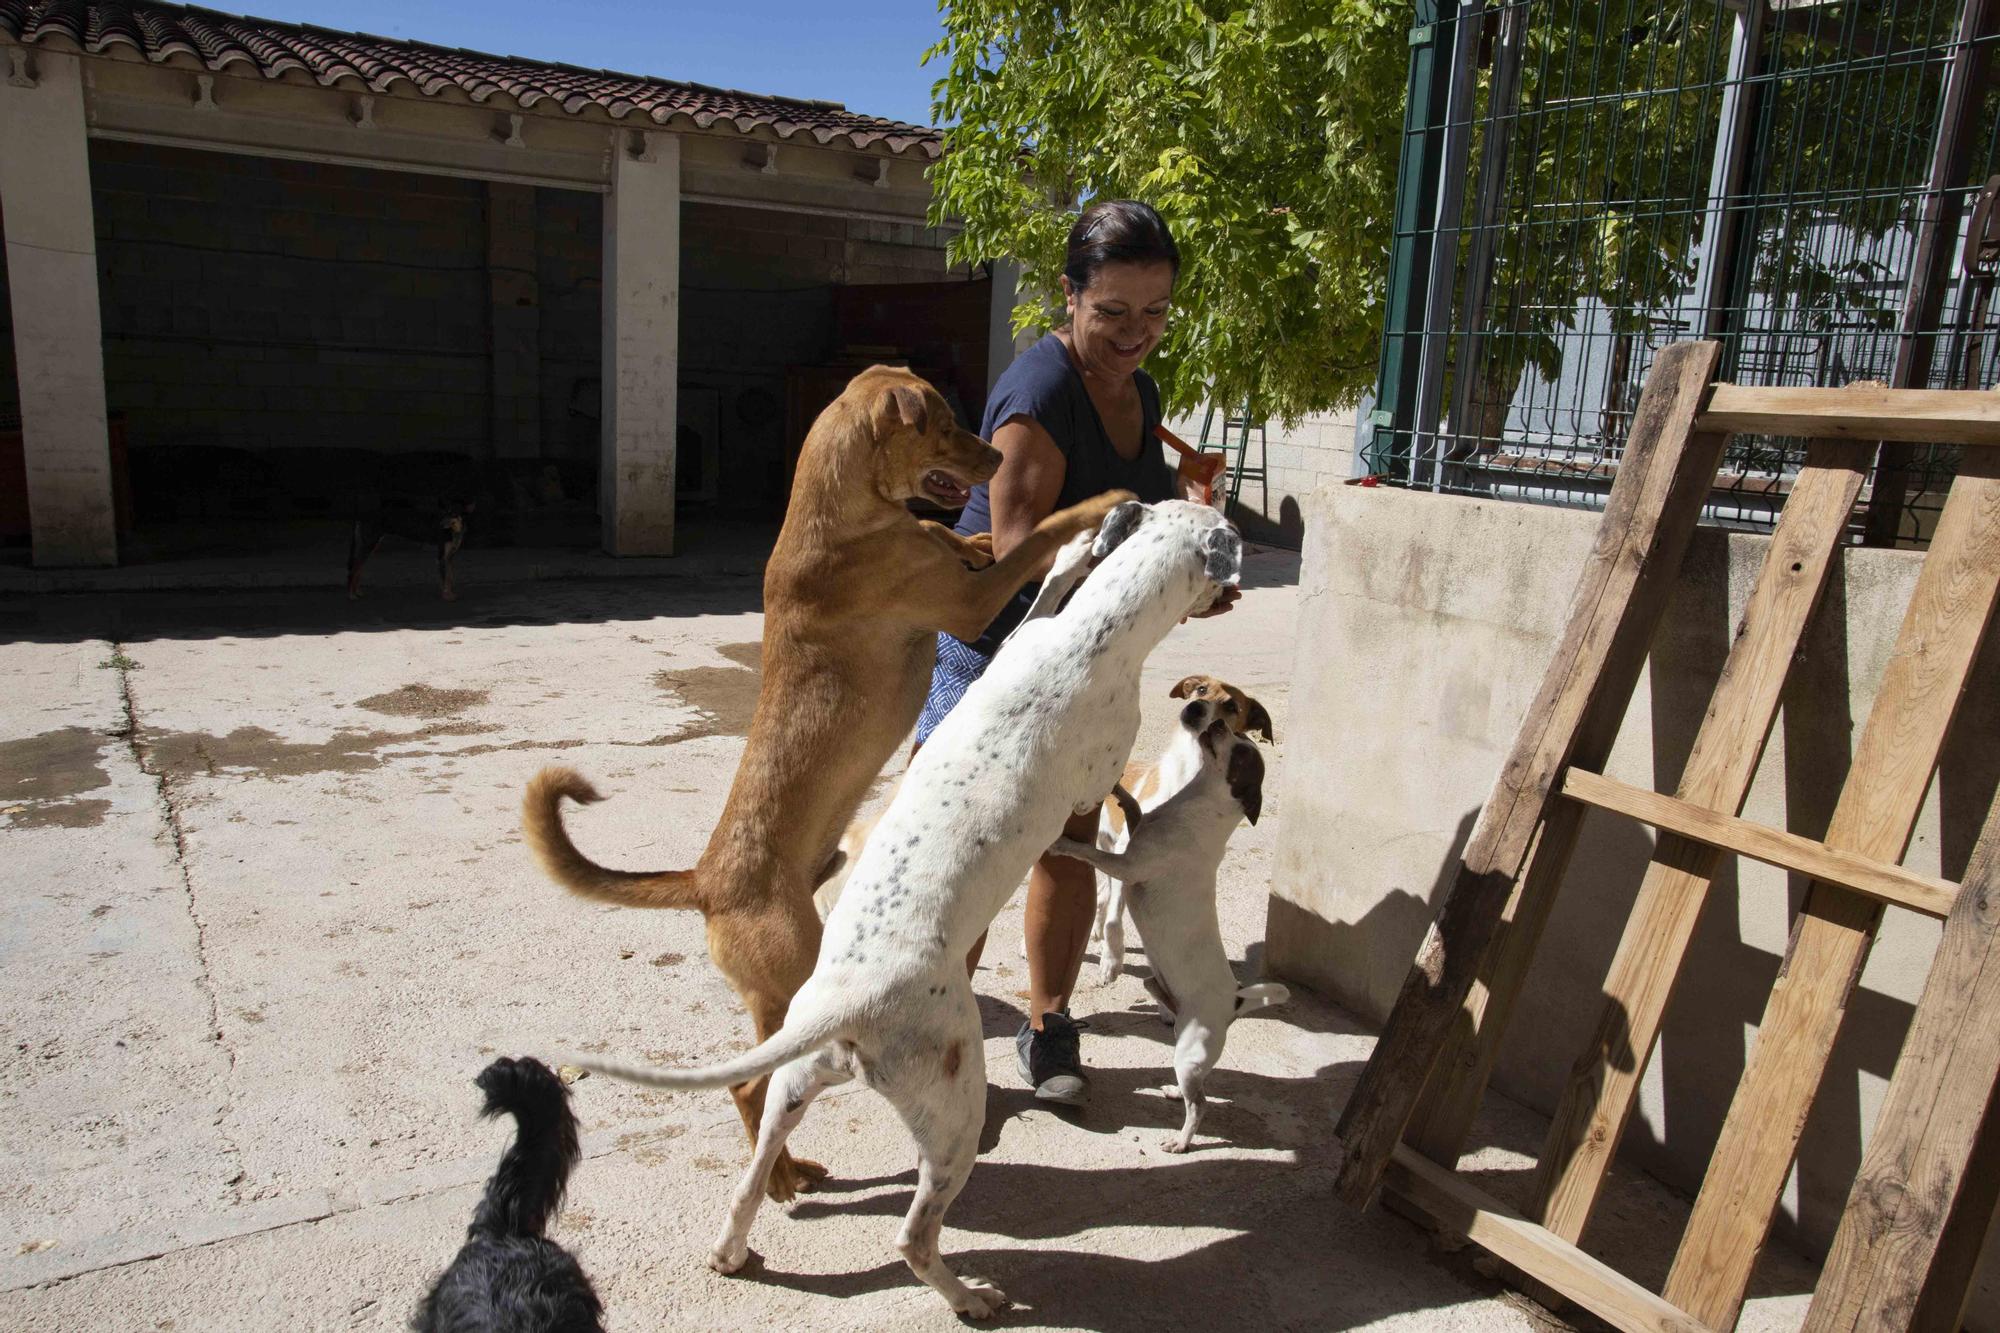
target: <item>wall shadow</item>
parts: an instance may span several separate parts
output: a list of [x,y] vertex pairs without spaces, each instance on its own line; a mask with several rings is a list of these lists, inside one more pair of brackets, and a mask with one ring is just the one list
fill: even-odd
[[757,612],[763,607],[760,575],[709,575],[699,576],[623,577],[496,584],[460,584],[458,600],[442,601],[435,588],[371,587],[360,601],[351,601],[336,587],[0,595],[0,642],[66,643],[97,639],[124,643],[428,630],[601,623]]

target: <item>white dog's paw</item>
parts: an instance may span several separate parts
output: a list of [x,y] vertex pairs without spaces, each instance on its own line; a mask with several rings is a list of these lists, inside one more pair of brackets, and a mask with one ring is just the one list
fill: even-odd
[[733,1275],[742,1269],[749,1256],[749,1249],[746,1241],[722,1241],[712,1249],[708,1258],[708,1266],[722,1275]]
[[1163,1151],[1172,1154],[1183,1154],[1189,1150],[1190,1142],[1176,1134],[1169,1136],[1161,1141],[1160,1146]]
[[978,1279],[964,1278],[961,1282],[965,1292],[963,1299],[953,1303],[954,1312],[974,1319],[982,1319],[991,1317],[1009,1304],[1008,1299],[997,1287]]
[[1166,1097],[1171,1100],[1178,1101],[1182,1100],[1182,1092],[1177,1084],[1167,1084],[1161,1086],[1159,1090]]
[[1114,983],[1122,973],[1122,962],[1117,957],[1106,952],[1098,966],[1099,985],[1109,985]]

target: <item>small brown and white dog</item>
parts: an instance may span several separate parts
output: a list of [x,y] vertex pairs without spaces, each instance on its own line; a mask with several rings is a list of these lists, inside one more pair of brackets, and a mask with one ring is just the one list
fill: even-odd
[[1145,813],[1126,850],[1117,853],[1062,838],[1049,851],[1085,861],[1122,882],[1153,971],[1145,986],[1175,1025],[1175,1083],[1161,1090],[1185,1103],[1183,1126],[1161,1144],[1170,1154],[1188,1151],[1205,1108],[1203,1081],[1221,1057],[1229,1025],[1241,1014],[1288,1000],[1288,988],[1274,982],[1238,987],[1221,937],[1216,904],[1216,875],[1230,836],[1243,818],[1255,825],[1260,813],[1265,764],[1256,744],[1233,731],[1215,699],[1191,701],[1180,721],[1200,766],[1174,794]]
[[[1260,736],[1267,743],[1275,743],[1274,727],[1266,707],[1246,692],[1209,674],[1187,675],[1172,687],[1170,697],[1190,700],[1181,711],[1180,725],[1163,755],[1153,764],[1128,763],[1122,785],[1136,800],[1142,813],[1155,809],[1187,785],[1201,770],[1205,759],[1199,738],[1210,721],[1220,721],[1236,736]],[[1092,941],[1100,943],[1099,982],[1108,985],[1121,973],[1124,956],[1125,887],[1119,880],[1100,872]],[[1127,818],[1118,801],[1107,801],[1101,811],[1097,847],[1112,851],[1122,850],[1127,840]]]

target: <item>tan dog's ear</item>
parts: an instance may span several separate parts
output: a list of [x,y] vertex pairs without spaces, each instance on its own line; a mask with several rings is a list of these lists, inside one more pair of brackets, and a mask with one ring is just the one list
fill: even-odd
[[892,417],[920,434],[928,431],[928,411],[924,393],[916,386],[905,384],[896,384],[888,390],[882,406],[883,417]]
[[1261,753],[1252,744],[1239,744],[1232,748],[1228,764],[1227,775],[1231,792],[1242,808],[1250,824],[1255,825],[1261,812],[1261,798],[1265,767]]
[[1275,743],[1275,737],[1272,721],[1268,712],[1260,702],[1245,696],[1248,707],[1246,732],[1260,733],[1266,743]]
[[1174,685],[1170,691],[1170,697],[1177,698],[1185,698],[1190,694],[1195,686],[1203,682],[1205,677],[1198,675],[1190,675],[1182,679]]

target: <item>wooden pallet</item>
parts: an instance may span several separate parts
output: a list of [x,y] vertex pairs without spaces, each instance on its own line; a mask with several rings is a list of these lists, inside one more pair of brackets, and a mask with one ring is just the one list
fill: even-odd
[[[1359,1208],[1385,1187],[1399,1205],[1481,1245],[1526,1276],[1627,1330],[1733,1328],[1846,1004],[1886,904],[1946,919],[1943,940],[1807,1320],[1807,1328],[1954,1328],[2000,1181],[2000,1132],[1981,1133],[2000,1072],[2000,805],[1988,820],[1961,886],[1899,866],[1956,706],[1969,682],[2000,583],[2000,393],[1846,389],[1761,389],[1712,384],[1717,344],[1691,341],[1663,349],[1648,378],[1599,532],[1551,666],[1469,841],[1453,883],[1341,1120],[1340,1196]],[[1643,1288],[1576,1247],[1635,1100],[1706,894],[1723,856],[1748,856],[1810,877],[1785,960],[1662,1295]],[[1840,547],[1879,440],[1967,445],[1826,838],[1812,840],[1738,818],[1774,719],[1788,669]],[[1603,1014],[1558,1103],[1524,1218],[1453,1172],[1588,807],[1652,824],[1659,838],[1606,981]],[[1601,774],[1730,433],[1799,435],[1813,440],[1778,524],[1676,794],[1630,788]]]

